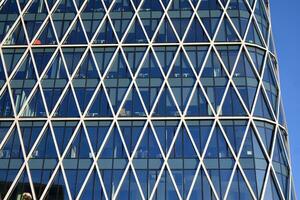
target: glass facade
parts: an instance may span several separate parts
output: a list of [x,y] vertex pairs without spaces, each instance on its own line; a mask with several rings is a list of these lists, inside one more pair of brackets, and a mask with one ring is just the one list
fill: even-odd
[[288,137],[279,84],[278,66],[273,42],[268,1],[264,0],[22,0],[0,0],[0,199],[19,199],[26,194],[33,199],[199,199],[241,199],[292,200],[296,199],[291,171]]

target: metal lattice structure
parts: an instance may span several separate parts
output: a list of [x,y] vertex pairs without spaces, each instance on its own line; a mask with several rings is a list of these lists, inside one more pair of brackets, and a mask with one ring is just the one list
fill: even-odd
[[5,0],[0,2],[0,183],[0,199],[15,199],[27,191],[35,199],[262,199],[295,199],[290,161],[288,139],[280,92],[278,69],[272,36],[268,2],[261,0],[110,0]]

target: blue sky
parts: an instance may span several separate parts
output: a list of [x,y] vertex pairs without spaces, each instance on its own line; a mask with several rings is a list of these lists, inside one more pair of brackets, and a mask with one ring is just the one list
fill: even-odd
[[273,32],[279,61],[281,88],[287,120],[291,148],[293,173],[295,181],[295,186],[297,195],[300,195],[300,133],[299,129],[300,123],[300,55],[300,0],[294,0],[282,1],[280,0],[270,0]]

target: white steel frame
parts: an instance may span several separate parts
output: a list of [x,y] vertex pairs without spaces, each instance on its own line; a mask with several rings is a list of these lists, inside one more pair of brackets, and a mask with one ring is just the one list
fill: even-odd
[[[253,198],[257,199],[239,161],[246,135],[244,134],[240,149],[236,155],[219,120],[224,119],[240,119],[249,120],[245,133],[247,133],[250,126],[253,126],[263,152],[268,163],[266,176],[261,196],[264,197],[268,178],[273,172],[282,200],[285,197],[278,180],[272,162],[273,152],[276,138],[283,140],[280,129],[287,130],[278,122],[279,114],[272,112],[272,116],[276,121],[253,116],[255,105],[252,110],[248,110],[233,80],[233,74],[228,71],[217,50],[215,44],[232,45],[240,45],[239,53],[232,71],[234,71],[242,51],[245,51],[259,82],[254,102],[256,104],[260,90],[267,94],[262,78],[256,69],[246,46],[253,46],[265,51],[263,73],[269,55],[275,56],[268,48],[272,42],[271,23],[268,32],[268,41],[265,41],[262,32],[258,29],[261,38],[263,42],[263,46],[247,43],[246,38],[252,19],[259,28],[254,11],[259,0],[255,0],[253,10],[246,0],[245,3],[249,10],[250,17],[244,38],[241,36],[235,27],[227,11],[230,2],[229,0],[225,6],[218,0],[223,12],[213,37],[211,38],[197,12],[201,2],[199,1],[196,6],[189,0],[193,13],[187,28],[182,38],[179,37],[168,14],[171,2],[165,7],[161,0],[159,0],[164,13],[157,27],[153,37],[149,38],[138,13],[144,1],[142,0],[138,7],[132,6],[134,10],[133,16],[122,38],[118,38],[109,14],[116,0],[113,0],[109,7],[101,0],[106,13],[90,41],[89,40],[80,15],[89,0],[85,0],[80,8],[76,5],[75,0],[72,0],[77,13],[60,42],[53,24],[52,14],[60,3],[58,0],[50,10],[46,0],[44,0],[48,15],[30,42],[26,29],[23,16],[26,11],[35,0],[29,0],[23,10],[17,0],[19,16],[7,33],[0,45],[0,54],[4,69],[6,82],[0,90],[0,96],[7,90],[10,96],[11,101],[14,102],[10,82],[28,54],[32,59],[37,82],[19,112],[16,111],[16,106],[12,103],[14,118],[4,118],[0,121],[13,121],[8,133],[0,143],[0,149],[4,146],[15,126],[18,132],[25,162],[24,162],[4,199],[8,199],[23,171],[28,174],[29,182],[32,190],[33,200],[37,199],[34,188],[28,162],[34,150],[39,143],[46,129],[50,127],[59,161],[40,199],[44,198],[57,173],[61,170],[68,194],[69,199],[75,198],[71,194],[64,168],[62,163],[80,127],[83,127],[92,156],[93,162],[81,189],[76,199],[80,198],[92,172],[96,169],[106,200],[108,197],[97,161],[108,139],[113,128],[117,127],[128,158],[128,162],[121,180],[112,197],[116,198],[128,171],[132,170],[140,192],[143,199],[147,199],[143,192],[133,164],[134,156],[142,139],[147,126],[151,127],[164,160],[163,164],[149,199],[153,198],[164,170],[167,169],[172,181],[179,199],[183,199],[176,185],[168,160],[180,129],[183,125],[186,130],[196,152],[199,162],[187,199],[190,197],[198,175],[202,168],[205,173],[216,199],[222,199],[218,195],[203,161],[215,126],[219,126],[233,156],[235,162],[227,189],[224,196],[226,200],[236,169],[239,169]],[[56,56],[60,54],[65,67],[66,63],[61,47],[70,47],[75,46],[64,42],[78,19],[85,35],[86,43],[78,46],[86,47],[84,53],[72,74],[65,70],[69,80],[52,111],[47,110],[46,102],[41,83],[42,79],[47,72]],[[228,90],[231,84],[248,116],[235,117],[221,116],[221,108],[215,111],[201,83],[201,73],[211,51],[215,52],[222,66],[228,77],[228,82],[220,106],[222,107]],[[185,49],[185,44],[194,45],[200,44],[209,46],[203,65],[199,74],[191,67],[196,80],[184,112],[180,109],[168,80],[170,73],[181,50],[192,67],[193,65]],[[137,75],[150,50],[152,52],[159,67],[164,80],[153,106],[149,113],[136,84]],[[85,57],[89,52],[97,68],[100,81],[85,111],[81,112],[72,81]],[[104,80],[116,56],[120,52],[124,58],[132,80],[117,112],[115,112],[109,98]],[[52,28],[58,45],[40,45],[44,47],[55,47],[56,49],[41,75],[37,74],[37,69],[32,50],[35,41],[48,23]],[[213,125],[202,155],[201,156],[185,121],[189,119],[208,119],[214,121]],[[84,121],[111,120],[112,122],[100,150],[95,155]],[[144,120],[145,124],[132,154],[130,155],[125,143],[119,124],[120,120]],[[179,124],[168,152],[165,154],[157,136],[152,120],[178,120]],[[64,152],[60,154],[52,125],[52,121],[73,121],[78,120],[79,122]],[[19,123],[31,120],[42,120],[46,121],[30,152],[26,155]],[[201,89],[213,113],[213,117],[192,117],[186,116],[188,108],[197,87]],[[176,117],[156,117],[152,114],[165,87],[169,90],[180,116]],[[137,88],[137,92],[145,113],[146,117],[120,117],[120,112],[130,92],[133,87]],[[104,92],[114,117],[88,117],[87,114],[101,87]],[[69,89],[70,89],[75,99],[77,110],[81,117],[75,118],[54,117],[55,112]],[[37,90],[41,92],[43,104],[46,110],[47,118],[39,118],[21,117],[23,111]],[[276,125],[272,145],[272,152],[270,156],[264,145],[255,125],[254,120],[264,121]],[[123,49],[124,46],[148,46],[135,75],[132,72]],[[165,46],[167,45],[178,46],[177,50],[168,72],[165,74],[154,49],[155,46]],[[113,45],[116,49],[109,63],[105,72],[101,74],[94,55],[92,47],[104,47]],[[184,43],[185,38],[194,18],[199,21],[209,41],[204,43]],[[3,48],[19,48],[26,48],[25,52],[9,76],[5,66]],[[234,42],[215,42],[222,21],[224,17],[228,19],[240,41]],[[164,19],[168,20],[178,41],[177,43],[155,43],[154,40]],[[124,44],[125,38],[135,20],[139,22],[147,40],[147,44]],[[95,44],[93,43],[106,19],[111,26],[118,44]],[[13,45],[7,46],[5,42],[20,23],[24,31],[28,45]],[[289,194],[291,197],[292,175],[290,171],[290,190]],[[289,151],[285,150],[285,155],[289,158]],[[271,103],[266,95],[267,102],[271,108]],[[0,7],[4,4],[6,0],[1,0]],[[279,99],[277,105],[278,110],[281,103]],[[270,18],[269,10],[266,12]],[[281,93],[278,86],[279,97]],[[133,6],[134,5],[133,1],[129,0]],[[273,71],[278,76],[278,72]],[[279,80],[276,81],[279,86]],[[288,163],[290,168],[290,159]]]

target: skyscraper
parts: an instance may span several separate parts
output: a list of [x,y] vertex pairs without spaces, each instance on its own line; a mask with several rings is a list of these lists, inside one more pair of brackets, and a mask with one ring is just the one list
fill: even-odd
[[0,199],[17,199],[25,195],[34,199],[219,199],[295,199],[291,169],[287,131],[279,84],[278,66],[273,42],[270,19],[269,2],[265,0],[59,0],[5,0],[0,2],[0,188]]

